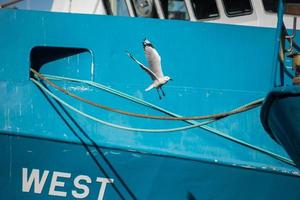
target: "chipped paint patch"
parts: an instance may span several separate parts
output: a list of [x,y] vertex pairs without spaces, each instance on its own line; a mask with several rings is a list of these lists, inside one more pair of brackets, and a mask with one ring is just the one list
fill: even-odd
[[69,89],[67,90],[76,91],[82,92],[87,91],[91,91],[91,88],[83,86],[71,86],[67,88]]

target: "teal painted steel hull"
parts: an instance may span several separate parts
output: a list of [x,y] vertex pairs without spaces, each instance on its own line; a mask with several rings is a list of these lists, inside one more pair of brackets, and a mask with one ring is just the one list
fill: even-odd
[[[65,183],[65,187],[57,187],[56,190],[66,192],[66,198],[73,199],[72,190],[83,192],[74,186],[74,179],[80,175],[85,175],[91,178],[92,182],[88,184],[89,190],[87,199],[97,199],[101,184],[95,181],[97,177],[105,177],[105,174],[114,179],[114,185],[118,191],[110,184],[106,186],[105,194],[105,199],[200,199],[294,199],[298,199],[299,197],[297,192],[300,186],[299,178],[292,175],[268,172],[262,169],[256,169],[245,166],[240,167],[220,164],[212,162],[206,162],[189,159],[130,151],[126,151],[119,149],[104,148],[91,146],[85,147],[79,144],[70,143],[33,138],[26,138],[15,136],[5,136],[3,134],[0,138],[1,144],[1,153],[6,156],[1,165],[1,179],[2,191],[0,195],[1,199],[59,199],[59,197],[49,195],[49,190],[53,173],[58,172],[71,173],[71,178],[59,178]],[[34,169],[40,169],[41,174],[45,169],[50,171],[44,186],[40,194],[34,193],[33,188],[28,192],[22,192],[22,169],[26,166],[29,172]],[[101,168],[97,167],[98,162]],[[117,172],[118,176],[113,172]]]
[[[97,199],[105,178],[112,178],[114,183],[107,183],[104,192],[104,199],[291,199],[300,199],[300,172],[291,162],[285,150],[269,137],[260,123],[259,108],[223,119],[203,127],[168,133],[147,133],[126,131],[106,126],[88,119],[63,106],[41,90],[30,79],[30,67],[37,69],[42,73],[95,81],[183,116],[211,114],[230,110],[265,96],[273,85],[273,62],[275,29],[175,21],[67,14],[10,10],[0,10],[0,22],[4,28],[1,33],[5,39],[0,41],[0,149],[0,156],[4,159],[0,172],[0,197],[11,199],[63,199],[85,194],[87,199]],[[149,77],[129,59],[125,52],[127,50],[133,53],[136,57],[145,62],[141,42],[146,37],[152,41],[161,55],[165,74],[170,76],[175,80],[165,86],[166,97],[159,101],[155,91],[143,92],[150,82]],[[64,95],[49,85],[45,84],[53,93],[80,110],[112,123],[130,127],[157,129],[178,127],[196,123],[189,121],[172,122],[139,119],[104,111],[82,103]],[[163,115],[160,112],[82,83],[63,81],[54,81],[59,85],[76,94],[111,107],[144,114]],[[39,181],[30,185],[30,178],[39,170]],[[245,144],[250,144],[265,150],[253,149]],[[229,137],[238,139],[233,142]],[[225,137],[220,137],[220,133],[224,133]]]

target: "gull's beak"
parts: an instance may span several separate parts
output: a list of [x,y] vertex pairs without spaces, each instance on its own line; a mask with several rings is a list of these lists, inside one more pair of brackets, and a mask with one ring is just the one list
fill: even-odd
[[173,81],[173,79],[171,78],[168,80]]

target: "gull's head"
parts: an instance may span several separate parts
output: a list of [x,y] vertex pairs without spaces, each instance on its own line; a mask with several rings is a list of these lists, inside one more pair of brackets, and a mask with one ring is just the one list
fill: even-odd
[[149,41],[146,37],[142,43],[144,48],[148,46],[154,48],[154,47],[150,41]]
[[166,83],[171,80],[173,79],[168,76],[164,76],[164,78],[163,78],[165,83]]

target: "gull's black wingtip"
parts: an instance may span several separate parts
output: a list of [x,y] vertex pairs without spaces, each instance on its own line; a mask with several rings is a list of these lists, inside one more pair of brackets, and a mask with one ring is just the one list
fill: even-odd
[[142,42],[143,48],[147,47],[146,46],[146,41],[150,41],[146,38],[144,38]]
[[155,48],[153,44],[146,38],[144,38],[144,42],[143,40],[142,44],[145,50],[145,47],[149,46],[150,47]]

